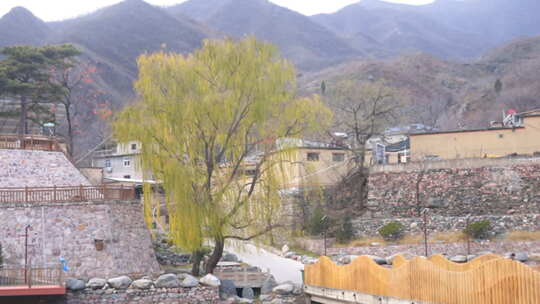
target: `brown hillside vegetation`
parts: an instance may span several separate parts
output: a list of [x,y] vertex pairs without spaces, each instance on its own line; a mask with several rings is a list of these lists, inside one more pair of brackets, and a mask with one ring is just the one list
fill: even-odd
[[[425,54],[398,57],[390,60],[374,60],[358,61],[341,65],[318,72],[304,75],[301,81],[303,91],[307,93],[320,92],[321,81],[325,81],[328,88],[345,79],[352,79],[360,82],[384,79],[389,86],[397,88],[404,92],[402,98],[408,101],[404,122],[421,123],[437,126],[442,129],[451,129],[473,127],[487,127],[490,120],[500,119],[504,109],[513,108],[522,111],[540,107],[540,83],[537,78],[537,72],[540,68],[540,37],[518,40],[493,51],[481,59],[470,63],[460,63],[444,60]],[[500,92],[495,89],[495,82],[499,79],[502,85]]]

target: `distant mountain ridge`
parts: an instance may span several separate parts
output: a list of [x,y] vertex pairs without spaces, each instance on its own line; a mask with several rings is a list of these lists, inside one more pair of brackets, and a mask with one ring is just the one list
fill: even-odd
[[38,45],[44,43],[51,33],[51,31],[47,24],[40,19],[36,17],[28,10],[22,7],[15,7],[0,19],[0,47],[21,44],[27,44]]
[[392,3],[376,0],[363,0],[355,4],[352,4],[332,14],[320,14],[310,17],[315,21],[354,41],[356,36],[360,34],[372,38],[383,46],[391,50],[393,54],[411,53],[419,51],[442,57],[459,59],[477,57],[489,49],[518,37],[536,35],[540,35],[540,19],[536,17],[540,8],[540,1],[534,0],[522,0],[518,2],[510,0],[438,0],[428,5],[409,5]]
[[308,70],[316,69],[350,59],[366,55],[363,49],[356,48],[326,28],[314,22],[307,17],[298,13],[265,0],[190,0],[167,9],[173,14],[182,14],[203,22],[224,33],[236,37],[242,37],[248,35],[254,35],[260,39],[275,43],[280,49],[283,55],[297,64],[301,69]]
[[[0,18],[0,47],[19,44],[41,45],[49,43],[73,43],[83,51],[82,60],[96,66],[98,71],[95,85],[108,96],[116,110],[136,97],[132,85],[137,76],[136,58],[142,54],[162,50],[187,54],[198,48],[204,39],[230,36],[239,38],[249,35],[277,44],[283,55],[297,66],[302,93],[320,93],[321,81],[325,80],[330,88],[339,78],[368,81],[370,77],[386,79],[389,85],[407,91],[411,98],[414,111],[404,114],[414,122],[425,120],[426,124],[439,124],[441,128],[481,126],[507,106],[525,110],[534,107],[540,107],[540,83],[537,75],[540,68],[540,36],[525,38],[518,37],[540,34],[540,18],[535,17],[540,8],[540,0],[521,0],[517,3],[509,0],[439,0],[429,5],[419,6],[402,5],[374,0],[362,0],[335,13],[307,17],[264,0],[190,0],[178,5],[164,8],[153,6],[141,0],[127,0],[84,16],[59,22],[44,22],[25,9],[18,6]],[[493,85],[498,79],[504,86],[501,92],[494,92]]]

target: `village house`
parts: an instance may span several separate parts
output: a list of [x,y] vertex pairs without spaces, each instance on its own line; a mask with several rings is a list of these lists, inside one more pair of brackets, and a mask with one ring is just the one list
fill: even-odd
[[540,155],[540,109],[521,113],[517,113],[512,110],[508,112],[502,122],[492,122],[490,128],[431,132],[410,134],[410,141],[412,161],[459,159],[470,158],[497,158],[510,156],[525,155],[529,156]]

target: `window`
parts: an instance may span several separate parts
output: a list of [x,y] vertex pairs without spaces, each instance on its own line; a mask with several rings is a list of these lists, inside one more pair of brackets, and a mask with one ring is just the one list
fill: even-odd
[[123,178],[127,179],[131,179],[131,176],[129,175],[124,175]]
[[257,172],[257,170],[255,169],[247,169],[249,170],[245,170],[245,175],[248,176],[255,176]]
[[310,161],[319,161],[319,153],[318,153],[311,152],[307,153],[307,160]]
[[106,160],[105,161],[105,167],[107,168],[111,168],[112,166],[111,165],[111,161],[112,160],[108,159]]
[[333,153],[332,156],[334,162],[343,162],[345,159],[345,154],[343,153]]
[[136,150],[137,149],[137,145],[138,144],[134,143],[132,144],[131,145],[131,150]]
[[125,167],[130,167],[131,165],[131,159],[129,158],[125,158],[123,161],[124,168]]

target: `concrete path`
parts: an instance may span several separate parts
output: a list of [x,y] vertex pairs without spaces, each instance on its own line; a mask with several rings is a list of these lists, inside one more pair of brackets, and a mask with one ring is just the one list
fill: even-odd
[[240,242],[232,242],[226,245],[225,251],[236,254],[242,261],[253,266],[256,266],[260,268],[264,271],[269,271],[275,278],[278,283],[288,281],[300,284],[302,283],[302,279],[300,270],[304,270],[304,265],[300,262],[284,258],[268,250],[260,248],[250,243]]

